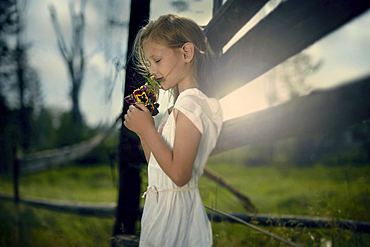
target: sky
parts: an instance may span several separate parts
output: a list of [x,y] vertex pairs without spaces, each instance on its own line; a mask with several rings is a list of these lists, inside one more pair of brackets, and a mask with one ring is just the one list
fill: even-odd
[[[80,107],[87,123],[91,126],[111,123],[119,114],[122,107],[124,76],[124,70],[119,73],[112,88],[112,96],[110,100],[106,100],[106,87],[104,77],[117,75],[112,61],[118,59],[124,63],[126,55],[127,37],[127,26],[117,27],[112,30],[112,36],[108,40],[107,30],[104,26],[107,10],[103,0],[87,0],[86,13],[85,48],[88,60],[86,74],[82,89]],[[49,5],[54,4],[66,40],[69,41],[71,36],[71,27],[68,1],[52,0],[28,0],[28,9],[26,17],[27,29],[24,39],[32,44],[29,55],[30,63],[39,72],[44,100],[44,105],[60,111],[68,111],[71,107],[71,101],[69,96],[70,84],[65,64],[57,46],[57,41],[50,17]],[[370,10],[314,43],[304,51],[315,61],[323,60],[323,66],[306,79],[312,89],[326,89],[340,85],[354,79],[370,74]],[[224,120],[226,120],[266,108],[268,104],[265,95],[266,77],[262,76],[220,100],[224,113]],[[212,6],[213,0],[189,0],[191,3],[189,11],[178,14],[192,18],[200,25],[206,25],[212,17]],[[157,19],[161,14],[177,13],[168,0],[153,0],[151,4],[151,19]],[[110,13],[123,22],[127,23],[129,19],[129,0],[121,0],[119,5]],[[247,24],[243,30],[235,36],[230,45],[237,40],[263,16],[259,15]],[[169,105],[167,97],[162,97],[160,112]],[[267,5],[264,13],[269,11],[275,6]],[[76,11],[80,0],[76,0]]]

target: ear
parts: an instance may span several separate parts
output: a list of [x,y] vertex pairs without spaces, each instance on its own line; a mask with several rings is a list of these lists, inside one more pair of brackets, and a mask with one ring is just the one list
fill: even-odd
[[194,56],[194,44],[190,42],[188,42],[184,44],[181,49],[182,49],[183,56],[184,60],[185,63],[189,63],[193,60]]

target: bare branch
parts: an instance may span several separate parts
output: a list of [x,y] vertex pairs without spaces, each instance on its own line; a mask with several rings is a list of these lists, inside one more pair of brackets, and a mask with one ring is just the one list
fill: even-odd
[[69,56],[68,51],[60,25],[57,18],[57,14],[55,8],[56,7],[52,4],[50,4],[49,7],[52,22],[57,38],[58,45],[64,59],[67,60]]

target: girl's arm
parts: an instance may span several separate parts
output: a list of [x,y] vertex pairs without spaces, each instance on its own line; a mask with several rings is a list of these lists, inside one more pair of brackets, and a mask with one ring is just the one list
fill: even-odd
[[141,143],[141,145],[143,149],[147,163],[149,163],[150,155],[151,151],[150,151],[149,147],[143,138],[144,137],[139,136]]
[[176,122],[176,129],[173,150],[170,149],[163,141],[156,129],[154,124],[150,123],[151,114],[146,107],[142,105],[137,105],[138,109],[132,109],[127,115],[126,113],[124,125],[133,131],[143,138],[148,147],[155,157],[162,169],[171,179],[176,185],[180,187],[188,183],[191,177],[194,163],[198,150],[202,134],[200,132],[195,126],[185,115],[178,111]]

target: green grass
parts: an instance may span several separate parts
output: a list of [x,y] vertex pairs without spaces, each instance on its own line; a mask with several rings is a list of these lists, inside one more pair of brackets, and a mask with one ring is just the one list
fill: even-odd
[[0,246],[38,246],[42,247],[75,246],[109,246],[108,242],[113,228],[114,219],[104,219],[92,217],[87,217],[70,214],[60,213],[31,207],[23,205],[17,205],[12,202],[1,202],[0,207]]
[[[230,165],[207,165],[212,169],[219,173],[250,198],[260,213],[313,215],[323,216],[323,209],[336,210],[339,218],[350,218],[355,220],[362,219],[360,220],[370,221],[370,212],[365,208],[370,202],[370,167],[364,167],[360,168],[351,166],[335,168],[328,168],[321,165],[317,165],[312,168],[287,168],[265,167],[248,167],[236,164]],[[240,212],[244,211],[240,203],[227,191],[202,177],[200,183],[200,189],[203,197],[203,201],[205,205],[217,204],[218,210],[227,211]]]
[[[106,164],[105,165],[83,166],[71,165],[57,168],[57,169],[46,170],[36,174],[30,174],[22,175],[19,179],[19,192],[20,196],[37,197],[51,199],[90,202],[117,202],[118,192],[114,187],[110,166]],[[8,176],[0,178],[5,182],[0,184],[0,191],[6,193],[13,193],[13,188],[12,177]],[[115,176],[118,177],[118,172],[114,171]]]
[[[330,168],[320,165],[310,168],[245,167],[247,166],[237,164],[229,165],[223,164],[207,165],[219,173],[250,198],[260,213],[273,214],[290,214],[327,217],[333,219],[350,219],[370,222],[370,212],[368,208],[370,201],[370,167],[356,167],[348,166],[344,167]],[[331,240],[334,246],[370,246],[370,234],[359,234],[352,231],[336,228],[332,230],[300,228],[270,227],[265,229],[287,239],[300,242],[306,246],[317,246],[323,241]],[[285,245],[253,231],[242,225],[224,222],[212,224],[214,239],[214,246],[285,246]],[[242,206],[234,196],[229,192],[202,176],[200,183],[200,188],[204,204],[213,206],[222,211],[243,212]]]
[[[370,213],[367,208],[370,203],[370,166],[362,167],[350,167],[328,168],[322,165],[317,165],[311,168],[249,167],[239,164],[228,165],[220,163],[208,166],[219,173],[250,198],[260,213],[283,214],[294,214],[359,220],[370,222]],[[45,210],[22,205],[15,206],[13,202],[0,201],[0,234],[0,246],[109,246],[108,242],[113,228],[114,220],[60,213]],[[71,165],[38,173],[21,176],[20,181],[20,197],[25,196],[49,199],[90,202],[105,202],[109,203],[117,201],[117,189],[113,186],[110,166],[104,165],[82,166]],[[320,242],[329,239],[333,241],[334,246],[370,246],[369,234],[358,234],[352,231],[346,231],[335,228],[331,230],[299,228],[294,229],[282,227],[268,227],[264,230],[271,231],[282,237],[299,242],[306,246],[318,246]],[[285,246],[244,226],[225,222],[219,223],[213,222],[214,246]],[[222,187],[202,176],[199,185],[204,204],[228,212],[241,212],[245,211],[236,197]],[[10,176],[0,176],[0,192],[13,194],[12,181]],[[146,172],[144,168],[142,190],[146,188]]]

